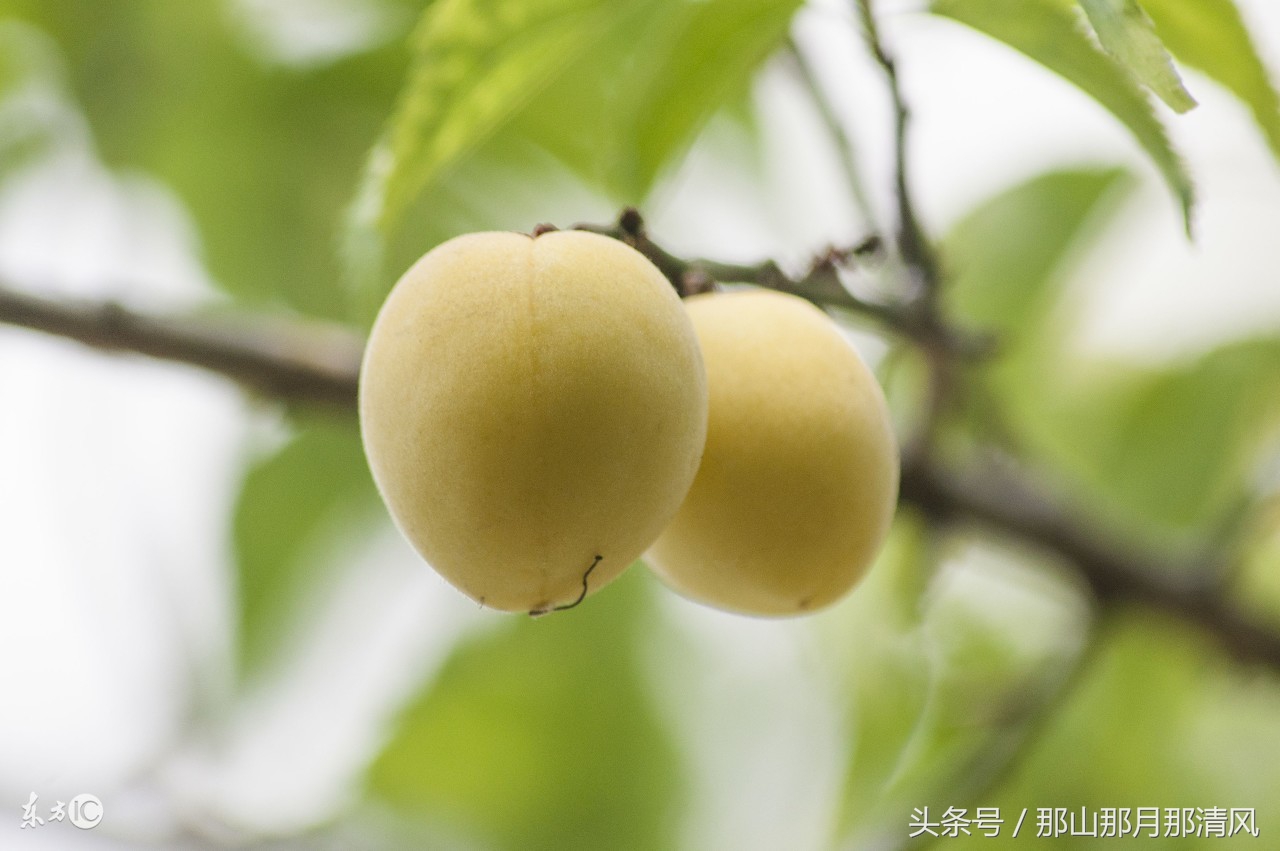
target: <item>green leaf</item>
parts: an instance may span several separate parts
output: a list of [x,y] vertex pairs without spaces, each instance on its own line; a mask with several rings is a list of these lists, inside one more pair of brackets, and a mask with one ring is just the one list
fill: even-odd
[[987,373],[1010,415],[1017,440],[1049,459],[1109,515],[1137,523],[1165,545],[1187,541],[1233,509],[1262,439],[1280,414],[1274,399],[1280,395],[1280,339],[1261,339],[1230,344],[1198,358],[1163,368],[1140,369],[1119,364],[1081,365],[1064,360],[1060,342],[1064,327],[1054,322],[1065,265],[1128,182],[1121,171],[1061,171],[1035,178],[985,202],[956,225],[945,241],[946,257],[956,276],[946,295],[948,309],[967,324],[997,331],[1002,358]]
[[1185,88],[1164,45],[1156,33],[1151,20],[1135,0],[1079,0],[1105,49],[1176,112],[1183,113],[1196,106],[1196,102]]
[[[640,203],[664,171],[686,151],[700,129],[717,110],[735,102],[760,63],[783,42],[798,0],[656,0],[646,5],[613,0],[445,0],[427,9],[416,42],[415,66],[380,143],[371,155],[347,225],[346,254],[349,276],[356,287],[385,289],[384,275],[391,243],[412,206],[426,196],[439,213],[448,215],[446,195],[456,191],[468,164],[497,150],[520,150],[521,144],[544,152],[590,186],[607,194],[614,205]],[[419,235],[417,254],[431,246]]]
[[174,4],[168,0],[134,0],[128,3],[50,3],[39,0],[7,0],[14,13],[49,33],[66,54],[70,86],[92,129],[96,149],[109,167],[143,172],[174,189],[199,228],[193,242],[216,282],[240,299],[334,319],[345,319],[348,298],[340,286],[335,240],[361,164],[392,104],[405,59],[397,44],[310,69],[284,68],[263,62],[246,45],[225,3]]
[[1231,593],[1240,606],[1275,625],[1280,625],[1280,495],[1272,494],[1265,503],[1255,508],[1239,539],[1240,563]]
[[518,130],[548,149],[593,185],[604,189],[616,203],[640,204],[666,168],[685,152],[702,126],[718,109],[735,104],[761,62],[785,43],[791,17],[800,4],[797,0],[659,0],[644,14],[616,27],[593,47],[557,85],[549,88],[520,116]]
[[1056,375],[1043,380],[1038,392],[1029,392],[1021,416],[1036,444],[1101,502],[1098,509],[1140,524],[1161,536],[1165,544],[1219,523],[1240,499],[1262,444],[1280,423],[1280,337],[1233,342],[1188,361],[1159,369],[1126,368],[1113,364],[1099,366],[1072,381]]
[[614,0],[442,0],[427,6],[414,38],[414,64],[380,140],[370,155],[346,226],[345,257],[349,277],[358,286],[372,285],[381,274],[389,236],[416,195],[503,128],[540,91],[568,69],[579,54],[604,35],[619,4]]
[[580,607],[535,620],[516,616],[495,617],[494,629],[460,645],[437,678],[403,714],[368,776],[369,794],[402,816],[473,847],[519,851],[594,851],[605,848],[621,851],[676,847],[676,808],[685,788],[674,745],[651,702],[641,657],[642,644],[653,625],[651,589],[642,571],[633,569]]
[[895,520],[885,547],[860,589],[818,624],[826,629],[824,644],[837,657],[833,666],[847,673],[848,707],[846,716],[851,755],[845,771],[838,831],[843,836],[880,820],[885,792],[927,706],[931,672],[926,647],[918,629],[921,590],[931,566],[926,530],[910,514],[900,514]]
[[997,333],[1004,352],[1026,338],[1037,336],[1046,315],[1057,301],[1067,260],[1099,223],[1099,217],[1115,209],[1118,198],[1133,184],[1126,170],[1113,169],[1072,169],[1046,173],[1001,192],[970,212],[953,227],[943,243],[944,257],[953,274],[946,292],[946,306],[959,319],[974,328]]
[[[997,839],[979,834],[945,841],[946,846],[978,851],[993,847],[1023,848],[1036,833],[1035,820],[1039,807],[1064,807],[1079,816],[1082,805],[1091,814],[1101,808],[1130,807],[1130,835],[1122,838],[1085,839],[1067,836],[1031,840],[1035,847],[1075,849],[1089,845],[1120,847],[1148,843],[1162,847],[1210,851],[1222,847],[1252,848],[1259,840],[1251,836],[1164,838],[1164,807],[1254,807],[1259,826],[1280,819],[1280,771],[1271,756],[1280,746],[1280,728],[1274,722],[1280,710],[1280,692],[1272,678],[1241,675],[1184,625],[1143,616],[1122,619],[1098,638],[1106,642],[1068,698],[1048,715],[1042,731],[1001,784],[976,803],[999,808],[1006,821]],[[1160,807],[1159,838],[1151,838],[1149,828],[1134,837],[1138,807]],[[1025,807],[1029,810],[1019,838],[1012,838],[1012,827]],[[940,796],[931,809],[934,820],[951,802]]]
[[1275,156],[1280,159],[1280,98],[1236,5],[1230,0],[1143,0],[1143,5],[1154,21],[1158,35],[1182,63],[1200,70],[1227,88],[1249,107]]
[[9,96],[34,79],[61,78],[62,65],[56,46],[39,30],[19,20],[0,18],[0,96]]
[[537,0],[533,2],[484,2],[480,0],[443,0],[428,6],[415,38],[415,64],[387,130],[385,141],[371,157],[369,178],[375,188],[363,190],[381,196],[374,223],[381,228],[396,218],[421,188],[510,120],[532,96],[570,66],[574,58],[606,30],[616,4],[594,0]]
[[18,20],[0,18],[0,179],[48,149],[56,140],[58,132],[68,130],[53,107],[69,108],[69,96],[65,88],[65,69],[56,44],[38,29]]
[[797,0],[714,0],[710,2],[684,3],[668,20],[682,19],[680,27],[663,38],[664,58],[660,73],[652,73],[637,97],[622,102],[635,108],[627,116],[632,130],[634,157],[632,180],[620,189],[639,202],[671,158],[687,149],[699,129],[717,109],[731,102],[761,64],[785,42],[794,12],[803,4]]
[[1184,222],[1189,234],[1194,196],[1191,180],[1148,99],[1129,74],[1093,42],[1071,10],[1052,0],[934,0],[931,9],[934,13],[951,18],[1001,41],[1070,81],[1108,110],[1127,127],[1154,162],[1181,205]]
[[850,705],[851,760],[845,780],[839,829],[843,847],[884,847],[899,834],[913,807],[944,793],[952,797],[951,804],[963,805],[980,767],[1017,747],[1038,707],[1050,701],[1079,650],[1079,633],[1087,618],[1083,604],[1055,578],[990,552],[971,552],[962,562],[945,565],[934,577],[927,594],[915,601],[916,618],[909,622],[885,616],[895,608],[882,596],[901,582],[902,560],[932,559],[926,540],[903,541],[903,531],[920,536],[921,529],[900,529],[911,517],[899,517],[890,547],[867,580],[877,585],[857,591],[858,607],[849,606],[860,631],[846,666],[853,689]]
[[295,625],[304,596],[322,586],[334,568],[332,551],[374,514],[377,498],[354,424],[318,421],[309,424],[278,452],[256,462],[246,474],[235,509],[233,529],[239,596],[239,657],[244,674],[253,675],[269,661]]

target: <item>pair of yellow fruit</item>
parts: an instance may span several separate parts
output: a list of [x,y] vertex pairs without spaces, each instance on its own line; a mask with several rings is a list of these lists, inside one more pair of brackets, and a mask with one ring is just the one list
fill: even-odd
[[493,609],[539,613],[575,603],[612,580],[642,555],[666,583],[692,599],[732,611],[773,616],[813,611],[838,599],[860,579],[879,550],[894,512],[898,482],[898,451],[881,391],[874,377],[827,316],[797,297],[764,291],[698,295],[682,302],[664,276],[640,253],[614,239],[579,231],[557,231],[533,237],[512,233],[477,233],[456,238],[427,253],[398,282],[379,313],[366,348],[360,384],[360,415],[365,449],[376,483],[397,525],[426,561],[469,597]]

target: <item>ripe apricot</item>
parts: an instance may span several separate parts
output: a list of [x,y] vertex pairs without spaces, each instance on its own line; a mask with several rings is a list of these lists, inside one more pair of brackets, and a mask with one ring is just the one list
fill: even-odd
[[707,423],[707,386],[695,333],[677,295],[659,271],[637,251],[613,239],[585,232],[559,231],[532,237],[514,233],[477,233],[454,238],[424,255],[395,285],[375,321],[362,364],[359,405],[363,442],[376,484],[398,526],[419,553],[445,578],[473,599],[495,609],[538,613],[572,603],[614,579],[652,543],[679,508],[698,467]]
[[699,295],[686,300],[706,364],[710,400],[708,433],[700,469],[681,510],[647,555],[650,566],[669,585],[689,598],[720,608],[749,614],[780,615],[808,612],[830,604],[849,591],[869,567],[883,543],[895,509],[899,476],[899,454],[884,396],[873,374],[827,315],[799,297],[767,291]]

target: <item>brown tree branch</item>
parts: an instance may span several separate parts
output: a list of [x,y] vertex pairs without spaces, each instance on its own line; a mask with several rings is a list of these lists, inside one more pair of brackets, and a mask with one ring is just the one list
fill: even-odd
[[235,321],[169,316],[149,316],[127,310],[112,302],[68,301],[51,299],[0,287],[0,322],[68,338],[100,350],[133,353],[191,365],[223,375],[267,397],[349,409],[354,408],[361,342],[343,333],[295,324],[251,322],[242,317]]
[[1228,599],[1217,581],[1225,554],[1213,553],[1180,565],[1112,539],[1098,528],[1098,524],[1086,522],[1032,486],[1025,478],[990,470],[963,478],[922,461],[909,459],[902,466],[902,500],[944,520],[970,523],[1061,557],[1077,570],[1096,599],[1104,607],[1136,606],[1161,611],[1198,626],[1216,638],[1226,652],[1241,662],[1260,663],[1280,672],[1280,631],[1249,616]]
[[[986,471],[980,475],[958,476],[926,458],[907,455],[903,463],[901,500],[945,522],[971,523],[1058,556],[1074,566],[1102,605],[1135,605],[1167,613],[1204,629],[1233,658],[1280,671],[1280,631],[1243,613],[1210,578],[1219,575],[1213,560],[1178,566],[1105,537],[1091,523],[1053,501],[1024,478]],[[319,404],[347,412],[354,412],[361,341],[352,335],[304,325],[138,315],[110,303],[55,301],[0,288],[0,323],[20,326],[75,340],[100,350],[134,353],[200,367],[232,379],[256,391],[284,401]]]

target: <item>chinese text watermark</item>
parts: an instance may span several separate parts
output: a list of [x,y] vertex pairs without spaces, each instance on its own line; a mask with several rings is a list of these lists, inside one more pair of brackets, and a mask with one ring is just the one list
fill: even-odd
[[[1048,838],[1065,837],[1117,838],[1134,837],[1161,838],[1259,836],[1255,810],[1251,808],[1195,807],[1182,808],[1166,807],[1115,807],[1068,809],[1041,806],[1032,812],[1029,807],[1021,810],[1009,835],[1016,837],[1023,831],[1028,814],[1032,814],[1036,837]],[[949,807],[939,816],[932,818],[928,807],[914,809],[908,827],[910,838],[926,835],[943,838],[975,835],[998,837],[1007,823],[998,807],[977,807],[971,816],[966,808]]]

